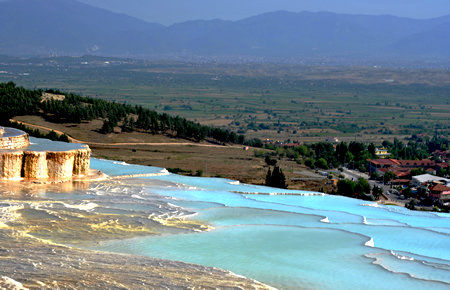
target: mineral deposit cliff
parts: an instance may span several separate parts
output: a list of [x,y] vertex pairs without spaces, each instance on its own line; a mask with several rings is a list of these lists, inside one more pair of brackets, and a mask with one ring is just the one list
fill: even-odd
[[61,181],[69,180],[73,177],[85,176],[89,174],[91,151],[87,145],[75,144],[66,144],[58,142],[52,142],[51,146],[44,146],[51,143],[36,144],[30,143],[28,135],[24,132],[16,129],[0,127],[0,180],[19,180],[23,179],[30,180],[38,180]]
[[22,148],[26,147],[30,145],[29,136],[24,132],[16,129],[0,127],[0,149],[15,149]]

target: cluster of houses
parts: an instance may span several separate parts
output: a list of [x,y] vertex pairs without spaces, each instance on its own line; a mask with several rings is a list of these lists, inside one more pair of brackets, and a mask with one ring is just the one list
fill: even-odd
[[[415,188],[421,188],[427,191],[431,198],[443,201],[450,201],[450,179],[442,177],[436,176],[437,172],[448,167],[449,166],[448,151],[437,151],[433,153],[433,160],[429,159],[417,160],[377,159],[372,159],[368,160],[368,170],[371,175],[384,176],[387,172],[391,172],[393,177],[390,184],[401,186]],[[416,175],[417,169],[424,171],[425,174]]]
[[447,202],[450,201],[450,179],[445,178],[432,175],[428,174],[423,174],[425,175],[420,175],[412,177],[411,186],[418,188],[422,188],[426,190],[431,198],[438,200]]

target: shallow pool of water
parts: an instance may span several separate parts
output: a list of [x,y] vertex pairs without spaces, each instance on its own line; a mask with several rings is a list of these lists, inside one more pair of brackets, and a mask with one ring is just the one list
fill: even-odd
[[[188,177],[171,174],[157,174],[140,178],[163,183],[157,186],[143,186],[138,194],[140,199],[145,199],[155,194],[170,198],[170,204],[188,209],[197,213],[192,219],[213,225],[214,230],[208,232],[172,235],[151,236],[125,240],[108,241],[92,249],[151,256],[223,268],[279,288],[342,289],[354,288],[383,289],[450,289],[450,215],[413,211],[393,206],[382,206],[375,203],[337,196],[321,195],[313,192],[284,190],[241,184],[227,179]],[[162,168],[128,165],[123,163],[94,159],[91,166],[114,176],[164,172]],[[293,195],[272,195],[286,192]],[[130,196],[137,196],[135,192],[129,192]]]

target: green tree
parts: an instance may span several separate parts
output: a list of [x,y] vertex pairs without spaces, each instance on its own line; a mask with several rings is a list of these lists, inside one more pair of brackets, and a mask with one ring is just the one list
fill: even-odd
[[340,196],[341,195],[352,197],[354,196],[356,184],[355,182],[347,179],[342,179],[344,180],[339,180],[337,186],[338,187],[337,192]]
[[123,120],[121,127],[121,132],[133,132],[135,130],[134,123],[133,119],[130,116],[129,120],[126,116]]
[[51,139],[49,140],[57,141],[59,140],[59,136],[56,132],[52,130],[49,134],[46,135],[46,138]]
[[414,168],[416,169],[412,169],[410,173],[411,176],[415,176],[424,174],[427,172],[422,168]]
[[375,171],[371,174],[370,179],[374,180],[378,180],[380,178],[379,174]]
[[315,163],[315,166],[318,168],[325,169],[329,169],[327,161],[323,158],[319,158]]
[[266,175],[265,181],[265,185],[268,186],[273,186],[271,185],[272,183],[272,174],[270,166],[269,168]]
[[382,188],[375,185],[374,186],[372,189],[372,194],[376,200],[379,200],[383,192],[383,189]]
[[374,144],[372,143],[371,142],[368,146],[368,151],[371,156],[371,158],[376,158],[376,149]]
[[70,143],[69,137],[64,133],[65,134],[60,135],[59,137],[59,141],[63,142]]
[[340,142],[342,143],[337,144],[335,152],[336,158],[340,165],[341,164],[345,164],[345,163],[350,161],[348,158],[348,147],[346,143],[344,142]]
[[402,193],[406,199],[407,198],[413,197],[413,193],[411,188],[409,187],[405,188],[402,192]]
[[315,160],[311,158],[309,158],[305,160],[305,165],[313,169],[315,168]]
[[405,207],[411,210],[415,210],[417,205],[418,205],[418,201],[414,199],[411,200],[411,201],[405,204]]
[[363,178],[359,178],[357,183],[355,187],[355,192],[359,194],[359,195],[366,194],[370,193],[371,189],[369,184],[367,180]]
[[269,169],[266,176],[266,185],[268,186],[280,188],[287,188],[286,179],[284,174],[281,169],[277,166],[276,165],[271,173],[270,168]]
[[300,146],[296,147],[295,148],[295,149],[300,155],[305,156],[308,154],[308,150],[307,146],[303,145]]
[[277,160],[276,159],[272,159],[269,155],[266,155],[265,158],[265,163],[270,166],[275,166],[277,164]]
[[383,182],[386,184],[390,182],[395,176],[395,174],[391,171],[389,171],[385,173],[383,177]]
[[104,120],[103,124],[100,130],[101,133],[105,134],[109,134],[114,132],[114,130],[115,124],[108,119],[107,119],[105,120]]

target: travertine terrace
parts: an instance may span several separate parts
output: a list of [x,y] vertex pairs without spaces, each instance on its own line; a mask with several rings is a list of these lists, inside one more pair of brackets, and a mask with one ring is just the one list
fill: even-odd
[[89,174],[90,161],[90,150],[87,145],[77,144],[71,144],[58,142],[54,142],[42,139],[35,139],[37,143],[30,143],[30,137],[24,132],[16,129],[0,127],[0,180],[35,180],[64,181],[72,179],[74,177],[81,177]]
[[15,149],[22,148],[26,147],[30,145],[28,134],[22,131],[16,129],[0,127],[0,149]]

